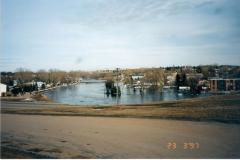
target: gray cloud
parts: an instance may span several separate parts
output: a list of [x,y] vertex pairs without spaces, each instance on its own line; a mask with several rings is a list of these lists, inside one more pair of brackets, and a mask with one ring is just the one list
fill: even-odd
[[[208,54],[213,54],[217,55],[221,51],[223,56],[227,55],[222,61],[229,61],[238,57],[237,51],[239,51],[239,28],[240,24],[239,11],[239,1],[217,0],[98,0],[94,1],[84,0],[74,0],[67,2],[64,0],[57,0],[55,1],[44,1],[37,5],[35,3],[40,1],[30,1],[27,8],[19,7],[14,3],[9,3],[8,7],[4,9],[3,19],[5,24],[8,24],[4,32],[5,46],[3,50],[5,55],[12,55],[9,57],[22,57],[23,62],[15,63],[10,63],[14,65],[24,64],[24,66],[39,67],[35,63],[36,59],[43,61],[45,68],[50,67],[69,68],[73,67],[92,68],[121,65],[124,66],[130,65],[137,66],[145,65],[147,66],[173,63],[178,63],[178,60],[182,58],[180,54],[187,53],[189,58],[181,60],[191,63],[198,61],[199,51],[206,53],[200,63],[205,62],[205,59],[209,59]],[[14,19],[9,10],[12,8],[12,13],[19,13],[18,20]],[[232,48],[232,55],[227,54]],[[218,14],[218,16],[214,16],[214,11]],[[9,62],[5,60],[0,60],[0,62]],[[208,49],[203,47],[209,45]]]
[[201,8],[215,4],[215,0],[181,0],[183,1],[175,0],[130,0],[132,1],[126,0],[109,0],[107,1],[89,1],[85,2],[86,7],[79,9],[80,6],[77,5],[74,7],[69,8],[69,13],[63,17],[67,23],[74,23],[86,25],[90,26],[102,26],[119,24],[126,23],[130,23],[146,21],[157,20],[160,16],[181,14],[190,9],[196,9]]

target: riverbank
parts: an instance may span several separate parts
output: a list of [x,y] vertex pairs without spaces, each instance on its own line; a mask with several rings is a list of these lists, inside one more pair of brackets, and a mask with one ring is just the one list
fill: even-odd
[[51,87],[43,89],[41,89],[37,91],[30,92],[26,92],[23,94],[19,94],[16,96],[10,96],[0,97],[0,100],[3,101],[14,101],[19,102],[23,101],[30,102],[38,102],[36,101],[45,102],[53,102],[53,100],[49,98],[45,95],[44,96],[44,92],[51,90],[52,90],[63,87],[72,86],[80,84],[80,82],[76,82],[74,83],[64,84]]
[[48,102],[44,103],[21,102],[13,103],[15,102],[3,101],[1,103],[2,107],[1,113],[16,114],[39,115],[69,116],[91,116],[114,117],[121,117],[144,118],[167,119],[183,120],[200,121],[214,121],[228,123],[235,123],[240,124],[240,97],[239,93],[234,95],[223,95],[213,96],[202,98],[197,98],[181,100],[164,102],[147,104],[138,105],[100,106],[67,105]]
[[17,96],[1,97],[0,99],[1,101],[12,102],[52,102],[54,101],[50,99],[45,95],[41,93],[29,94],[31,93],[25,93],[25,94],[18,96]]

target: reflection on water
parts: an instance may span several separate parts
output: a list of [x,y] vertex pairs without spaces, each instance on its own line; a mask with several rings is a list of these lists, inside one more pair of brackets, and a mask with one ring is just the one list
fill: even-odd
[[[45,94],[56,102],[67,104],[92,105],[107,105],[116,104],[117,102],[117,98],[115,97],[108,96],[104,94],[105,90],[105,84],[103,83],[81,83],[81,84],[69,86],[65,86],[57,88],[53,90],[46,91]],[[122,93],[118,100],[120,105],[121,104],[137,104],[150,103],[160,101],[175,100],[194,97],[198,97],[197,96],[185,95],[176,93],[171,89],[165,90],[162,92],[157,91],[159,90],[153,90],[145,89],[143,93],[142,93],[137,89],[134,93],[133,89],[124,87],[125,86],[121,85],[121,93]],[[207,94],[202,94],[198,96],[207,96]]]

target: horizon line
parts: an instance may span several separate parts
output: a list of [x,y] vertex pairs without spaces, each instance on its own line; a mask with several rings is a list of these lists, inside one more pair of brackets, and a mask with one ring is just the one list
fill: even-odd
[[159,66],[143,67],[145,66],[139,67],[113,67],[97,69],[67,69],[67,70],[56,68],[40,69],[35,70],[37,69],[32,70],[26,67],[19,67],[14,70],[1,70],[0,72],[16,72],[21,69],[25,71],[36,72],[42,71],[46,71],[47,72],[51,70],[58,71],[62,71],[69,72],[73,71],[88,72],[92,72],[104,70],[116,70],[118,68],[123,70],[128,69],[142,69],[159,68],[176,67],[190,67],[207,66],[229,66],[236,67],[240,66],[240,65],[234,64],[222,64],[214,63],[212,64],[207,64],[191,65],[173,65]]

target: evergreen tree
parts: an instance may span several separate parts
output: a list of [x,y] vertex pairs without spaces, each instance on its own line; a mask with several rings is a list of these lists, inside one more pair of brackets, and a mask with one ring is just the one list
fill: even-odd
[[179,86],[180,86],[181,79],[179,74],[176,75],[175,85],[177,88],[175,89],[179,90]]

